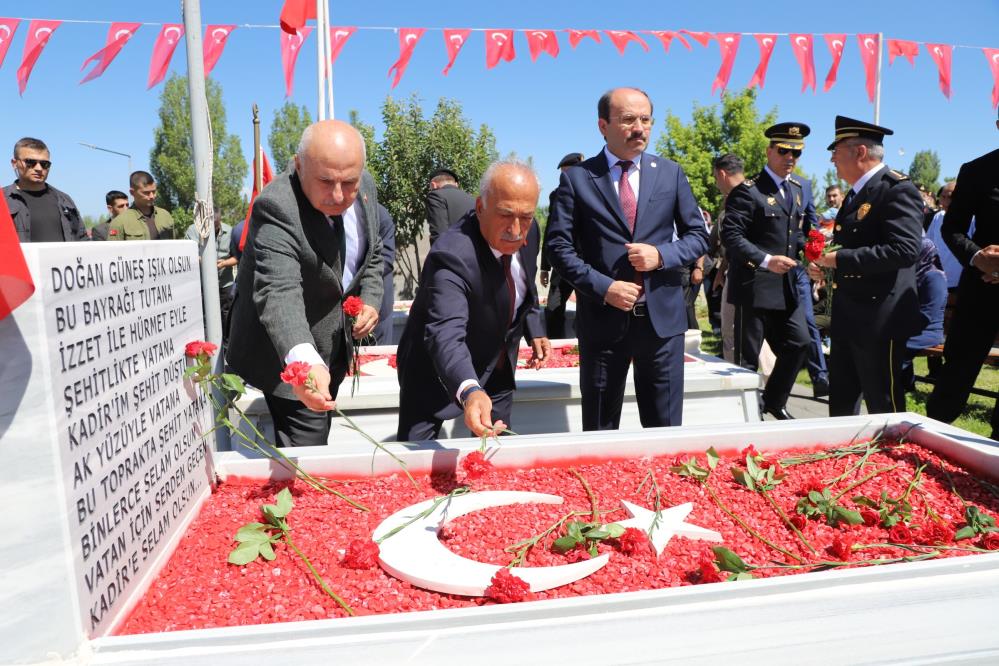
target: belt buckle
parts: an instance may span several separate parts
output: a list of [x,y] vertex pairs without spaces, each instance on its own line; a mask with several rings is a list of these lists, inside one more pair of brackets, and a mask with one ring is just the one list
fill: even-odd
[[631,309],[632,316],[639,317],[643,317],[647,316],[647,304],[643,302],[644,303],[635,303]]

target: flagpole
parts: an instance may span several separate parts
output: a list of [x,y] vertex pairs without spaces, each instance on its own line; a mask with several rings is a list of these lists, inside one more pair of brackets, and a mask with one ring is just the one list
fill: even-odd
[[325,0],[316,0],[317,42],[317,95],[318,107],[317,120],[326,120],[326,99],[325,95],[326,91],[325,83],[326,69],[326,41],[323,37],[324,32],[328,32],[328,29],[324,28],[324,22],[325,14],[324,10]]
[[325,10],[325,18],[326,28],[324,34],[327,44],[327,49],[326,47],[328,68],[327,73],[327,92],[329,111],[328,116],[331,120],[335,117],[334,112],[333,79],[332,50],[332,44],[330,11],[328,2],[324,0],[323,3]]
[[262,152],[260,132],[259,110],[258,106],[255,102],[252,107],[253,119],[254,155],[254,162],[253,166],[254,170],[254,190],[259,193],[262,189]]
[[879,126],[880,122],[881,84],[882,76],[883,54],[882,42],[883,40],[883,33],[878,32],[878,50],[876,76],[876,88],[874,112],[874,124]]

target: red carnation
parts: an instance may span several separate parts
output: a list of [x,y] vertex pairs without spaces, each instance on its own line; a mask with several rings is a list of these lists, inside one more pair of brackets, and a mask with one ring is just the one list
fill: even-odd
[[923,527],[920,531],[917,538],[922,543],[929,545],[941,544],[945,545],[953,543],[955,534],[954,530],[948,526],[932,522]]
[[209,356],[213,355],[217,350],[217,345],[208,342],[200,341],[191,341],[185,347],[185,356],[189,358],[196,358],[202,354]]
[[852,547],[854,543],[852,539],[844,535],[838,535],[828,548],[829,552],[840,561],[850,561],[852,553]]
[[392,368],[397,368],[397,355],[393,354],[388,359],[388,365]]
[[293,386],[302,386],[307,384],[311,368],[309,363],[302,361],[295,361],[287,365],[280,376],[282,381]]
[[491,584],[485,589],[485,595],[498,603],[509,603],[523,601],[531,589],[529,584],[525,581],[512,574],[508,568],[504,567],[498,570],[491,580]]
[[750,456],[754,458],[760,456],[760,455],[753,444],[750,444],[741,451],[741,455],[744,457]]
[[343,311],[348,317],[355,318],[360,314],[363,308],[364,304],[363,300],[359,297],[355,296],[349,296],[344,301],[342,307]]
[[826,243],[825,238],[821,232],[815,229],[811,229],[808,235],[808,239],[805,245],[804,253],[807,260],[813,262],[822,256]]
[[910,543],[912,540],[912,533],[908,526],[903,523],[898,523],[889,529],[889,540],[894,543]]
[[710,559],[704,559],[699,563],[699,568],[702,583],[712,583],[723,582],[726,580],[726,576],[719,571],[715,565],[714,561]]
[[476,450],[470,453],[461,462],[462,468],[465,472],[468,479],[472,480],[477,479],[489,473],[493,468],[493,464],[485,458],[485,454],[481,451]]
[[650,544],[648,536],[646,532],[636,528],[630,527],[625,529],[623,533],[618,539],[618,543],[620,552],[629,556],[635,556],[649,552]]
[[820,476],[812,474],[812,475],[805,476],[801,479],[798,492],[801,495],[806,495],[811,491],[822,492],[825,487]]
[[343,559],[341,563],[343,567],[354,569],[370,569],[374,567],[378,564],[379,548],[375,542],[369,539],[354,539],[349,544],[347,548]]
[[999,550],[999,532],[988,532],[983,535],[980,541],[980,547],[989,550]]

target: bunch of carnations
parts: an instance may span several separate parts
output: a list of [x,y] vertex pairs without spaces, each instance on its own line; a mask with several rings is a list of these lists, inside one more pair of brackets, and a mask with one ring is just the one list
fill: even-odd
[[[344,315],[351,330],[356,325],[357,319],[363,310],[364,304],[363,300],[357,296],[349,296],[343,302],[342,307]],[[351,363],[352,384],[351,395],[353,396],[359,387],[360,377],[360,365],[359,360],[362,341],[355,339],[351,334],[350,339],[352,344]]]

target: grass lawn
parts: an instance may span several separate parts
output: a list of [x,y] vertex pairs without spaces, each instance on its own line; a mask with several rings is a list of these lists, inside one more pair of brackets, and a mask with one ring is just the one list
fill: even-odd
[[[953,425],[971,432],[988,437],[992,430],[990,421],[995,399],[971,395],[967,404],[960,417],[954,421]],[[702,333],[702,342],[701,346],[703,353],[721,356],[721,338],[713,334],[708,323],[707,309],[702,294],[697,302],[696,313]],[[915,390],[907,395],[907,411],[926,415],[926,403],[933,386],[917,379]],[[999,391],[999,367],[983,366],[975,384],[977,388],[994,392]],[[915,360],[915,373],[918,378],[927,376],[927,358],[918,356]],[[807,371],[803,369],[798,374],[797,383],[804,386],[812,387]]]

